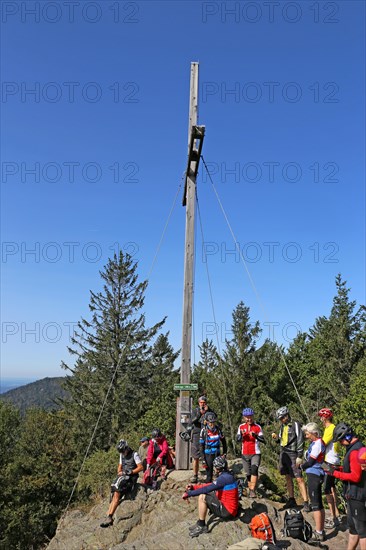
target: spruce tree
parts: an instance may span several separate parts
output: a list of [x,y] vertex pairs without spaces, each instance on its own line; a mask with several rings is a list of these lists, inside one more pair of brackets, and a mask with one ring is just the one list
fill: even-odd
[[61,366],[70,373],[66,380],[66,387],[72,399],[65,402],[66,411],[74,420],[76,438],[81,452],[83,453],[98,421],[98,425],[91,449],[109,448],[139,417],[146,405],[145,399],[148,392],[151,375],[149,364],[152,353],[152,340],[164,323],[165,319],[150,327],[146,327],[145,316],[142,311],[147,282],[138,282],[137,264],[130,255],[120,252],[119,256],[114,256],[100,273],[104,286],[100,292],[90,292],[90,319],[81,319],[71,341],[73,345],[67,349],[76,360],[74,365],[70,366],[63,362]]
[[335,281],[337,293],[333,299],[333,303],[329,317],[321,316],[317,318],[307,334],[303,334],[298,336],[288,350],[287,359],[291,371],[298,387],[301,391],[302,398],[309,415],[316,420],[316,412],[322,407],[337,408],[341,400],[347,396],[356,367],[365,355],[366,332],[365,327],[366,318],[364,306],[357,307],[356,302],[349,299],[350,290],[339,273]]

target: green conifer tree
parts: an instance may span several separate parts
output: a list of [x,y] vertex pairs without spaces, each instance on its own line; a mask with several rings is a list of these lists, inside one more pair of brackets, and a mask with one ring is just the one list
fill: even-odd
[[76,437],[80,451],[84,452],[98,420],[98,425],[91,449],[108,448],[140,417],[146,405],[145,401],[151,377],[150,366],[152,350],[152,340],[164,323],[165,319],[150,327],[146,327],[145,316],[142,311],[147,282],[138,282],[137,264],[130,255],[120,252],[119,256],[114,256],[100,273],[103,283],[103,289],[99,292],[91,292],[89,308],[91,315],[90,320],[81,319],[74,334],[69,352],[76,358],[74,366],[69,366],[63,361],[62,365],[71,375],[66,378],[66,388],[72,398],[65,402],[66,411],[74,420]]

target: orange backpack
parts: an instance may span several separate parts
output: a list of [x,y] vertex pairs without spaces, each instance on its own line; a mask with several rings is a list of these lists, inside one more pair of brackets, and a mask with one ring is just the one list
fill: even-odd
[[249,525],[251,532],[251,537],[261,539],[274,544],[276,543],[276,538],[274,529],[270,519],[267,513],[261,513],[253,517]]

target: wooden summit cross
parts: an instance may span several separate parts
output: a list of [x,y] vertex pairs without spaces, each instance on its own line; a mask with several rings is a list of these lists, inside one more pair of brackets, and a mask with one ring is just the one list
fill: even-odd
[[[193,283],[194,253],[195,204],[196,194],[196,180],[205,131],[205,126],[197,126],[198,114],[198,62],[192,62],[190,80],[190,102],[188,136],[188,156],[185,185],[183,199],[183,204],[186,208],[184,279],[183,308],[182,353],[180,380],[181,384],[190,387],[191,359],[192,325]],[[190,468],[190,444],[179,437],[180,432],[185,431],[191,410],[190,390],[181,389],[177,402],[176,433],[176,470],[186,470]]]

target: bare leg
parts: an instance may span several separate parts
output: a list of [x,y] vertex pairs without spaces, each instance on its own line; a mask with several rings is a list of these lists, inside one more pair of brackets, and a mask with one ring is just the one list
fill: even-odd
[[324,530],[325,512],[325,511],[323,508],[322,510],[316,511],[313,512],[314,516],[316,531],[321,532]]
[[108,510],[108,515],[112,517],[114,514],[118,506],[120,498],[120,494],[118,492],[114,492],[113,495],[113,497]]
[[[349,534],[348,545],[347,550],[356,550],[359,541],[359,537],[360,536],[356,535]],[[363,541],[366,541],[366,539],[363,539]],[[361,549],[364,550],[362,547],[361,545]]]
[[335,487],[332,487],[331,490],[331,496],[333,497],[334,503],[334,508],[335,512],[333,515],[333,517],[339,517],[340,514],[338,509],[337,502],[337,492]]
[[328,494],[327,493],[326,498],[329,508],[332,518],[338,517],[339,514],[335,503],[334,497],[332,494]]
[[286,474],[286,481],[287,491],[290,498],[294,498],[294,487],[292,478],[290,475]]
[[199,519],[204,522],[207,514],[207,510],[206,497],[204,494],[200,494],[202,495],[199,495],[198,509],[199,513]]
[[258,476],[256,476],[252,475],[248,484],[249,489],[255,491],[258,479]]
[[199,470],[199,459],[194,458],[193,461],[193,475],[198,476]]
[[301,495],[305,503],[306,502],[308,501],[308,496],[306,487],[305,482],[303,478],[296,478],[299,488]]

